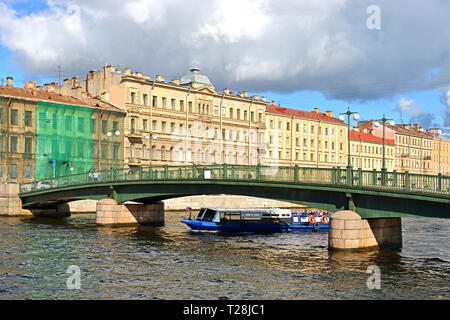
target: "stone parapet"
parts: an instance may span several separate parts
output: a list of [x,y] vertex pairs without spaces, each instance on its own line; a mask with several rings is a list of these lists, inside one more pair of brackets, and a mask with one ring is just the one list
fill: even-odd
[[401,218],[383,218],[363,219],[355,212],[346,210],[333,213],[330,220],[329,239],[329,250],[364,250],[390,248],[398,248],[402,247],[402,233]]
[[107,226],[120,225],[133,225],[137,224],[146,225],[160,226],[164,224],[164,202],[158,202],[154,204],[118,204],[114,199],[102,199],[97,202],[96,223],[99,225]]
[[22,208],[22,203],[19,197],[19,184],[0,184],[0,216],[29,216],[33,214],[30,211]]

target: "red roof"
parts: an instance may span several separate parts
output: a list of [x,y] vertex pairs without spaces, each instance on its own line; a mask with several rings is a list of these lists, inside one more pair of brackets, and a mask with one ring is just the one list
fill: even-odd
[[[360,140],[364,141],[371,142],[383,143],[383,138],[378,137],[370,133],[361,132],[355,131],[351,131],[350,134],[350,140]],[[394,145],[395,143],[393,139],[385,139],[385,143]]]
[[320,120],[342,124],[344,125],[345,123],[339,119],[327,116],[326,114],[312,111],[306,111],[282,107],[271,105],[267,105],[266,107],[266,111],[274,113],[284,114],[294,116],[313,119]]

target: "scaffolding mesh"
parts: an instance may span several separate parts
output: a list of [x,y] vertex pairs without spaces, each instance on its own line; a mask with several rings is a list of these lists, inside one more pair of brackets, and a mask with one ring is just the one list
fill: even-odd
[[86,172],[90,169],[94,166],[92,150],[93,141],[92,122],[93,108],[45,102],[38,102],[37,111],[36,138],[35,179],[47,179],[52,177]]

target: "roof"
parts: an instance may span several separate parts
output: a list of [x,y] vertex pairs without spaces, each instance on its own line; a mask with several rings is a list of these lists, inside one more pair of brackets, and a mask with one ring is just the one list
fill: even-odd
[[0,97],[10,98],[17,99],[25,100],[37,102],[46,102],[62,104],[73,105],[85,107],[95,108],[104,110],[116,112],[125,113],[123,110],[109,103],[104,102],[97,98],[87,97],[83,97],[80,99],[75,98],[61,95],[57,93],[44,91],[33,89],[28,89],[13,87],[4,86],[0,86]]
[[180,85],[184,85],[188,84],[195,83],[203,84],[209,86],[213,86],[213,85],[210,80],[206,75],[202,74],[201,74],[199,69],[194,68],[190,70],[190,73],[183,75],[180,79]]
[[[406,124],[396,124],[393,126],[388,123],[385,123],[386,128],[388,128],[394,130],[396,134],[410,135],[412,136],[431,139],[433,137],[432,133],[414,129],[414,127]],[[371,121],[358,122],[358,127],[362,128],[371,129],[373,128],[373,124],[376,120],[369,120]]]
[[266,105],[266,111],[281,114],[295,116],[299,117],[325,121],[329,122],[333,122],[339,124],[344,125],[346,124],[342,121],[336,118],[330,117],[323,113],[311,111],[306,111],[282,107],[271,105]]
[[[350,134],[350,140],[359,140],[368,142],[383,143],[383,138],[378,137],[372,134],[373,133],[368,133],[355,131],[351,131]],[[395,143],[393,139],[385,139],[385,143],[394,145]]]

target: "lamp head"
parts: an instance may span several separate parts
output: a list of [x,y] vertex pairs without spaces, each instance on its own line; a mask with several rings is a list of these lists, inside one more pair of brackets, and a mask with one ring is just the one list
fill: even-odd
[[360,118],[359,114],[357,113],[356,112],[353,116],[353,119],[356,121],[358,121]]
[[338,119],[339,117],[339,120],[344,121],[345,119],[344,115],[340,114],[342,115],[339,115]]
[[376,121],[373,123],[374,127],[378,128],[380,125],[381,124],[377,121]]
[[120,135],[120,132],[119,131],[115,131],[115,135],[118,136]]
[[392,126],[396,125],[394,124],[396,123],[392,120],[388,122],[390,123],[389,124]]
[[112,133],[111,132],[107,132],[107,136],[110,137],[112,136]]

